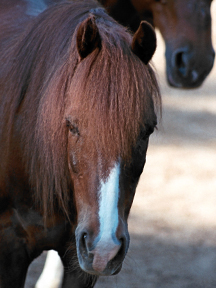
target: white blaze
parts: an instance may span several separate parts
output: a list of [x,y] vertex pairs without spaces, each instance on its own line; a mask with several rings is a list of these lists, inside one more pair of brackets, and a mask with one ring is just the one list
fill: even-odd
[[119,183],[120,167],[120,163],[116,163],[114,167],[112,168],[108,177],[105,181],[101,181],[101,184],[99,194],[99,219],[100,223],[99,242],[108,244],[114,241],[112,236],[115,235],[118,224],[118,210],[119,188]]
[[95,271],[102,272],[106,267],[109,260],[113,259],[119,250],[121,245],[120,241],[118,241],[115,235],[118,225],[118,209],[119,187],[120,163],[116,163],[114,167],[112,168],[108,177],[104,182],[102,179],[99,194],[99,216],[100,228],[98,237],[98,241],[94,250],[93,268]]

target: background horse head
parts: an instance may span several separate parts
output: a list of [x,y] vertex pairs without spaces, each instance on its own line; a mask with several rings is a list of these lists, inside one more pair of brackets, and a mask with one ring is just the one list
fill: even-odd
[[[17,248],[9,253],[16,259],[5,267],[7,253],[0,253],[0,282],[2,288],[17,284],[12,287],[21,287],[29,262],[45,249],[54,249],[58,251],[65,265],[70,267],[75,275],[82,270],[95,276],[116,274],[120,269],[129,245],[127,221],[138,181],[144,167],[149,136],[153,131],[157,122],[156,115],[157,103],[160,103],[160,95],[153,70],[148,63],[156,48],[155,32],[149,24],[142,22],[133,37],[121,26],[110,17],[93,1],[77,1],[62,3],[47,9],[40,15],[25,23],[26,29],[5,42],[3,47],[7,47],[1,54],[0,86],[1,90],[0,123],[2,159],[0,169],[0,199],[4,206],[0,221],[11,223],[7,225],[14,236],[12,240]],[[0,242],[2,252],[9,233],[2,227]],[[24,265],[18,269],[13,264],[21,258]],[[4,276],[5,269],[11,270],[11,277]],[[65,227],[61,231],[56,228],[57,224]],[[82,277],[75,283],[84,281]]]
[[164,39],[166,46],[166,70],[168,83],[172,86],[180,88],[192,88],[200,86],[213,67],[214,57],[214,51],[212,47],[211,36],[211,19],[210,10],[211,0],[202,0],[197,1],[193,0],[145,0],[141,1],[137,0],[99,0],[108,10],[110,14],[123,25],[128,26],[134,31],[138,28],[140,21],[144,19],[155,25],[160,31]]

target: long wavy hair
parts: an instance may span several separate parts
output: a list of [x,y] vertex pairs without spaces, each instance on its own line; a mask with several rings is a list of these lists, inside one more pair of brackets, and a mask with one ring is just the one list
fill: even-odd
[[[88,131],[93,137],[103,153],[103,157],[115,157],[120,154],[122,158],[127,159],[138,136],[141,126],[155,119],[150,111],[153,104],[155,112],[160,108],[160,94],[154,72],[150,65],[146,65],[132,52],[131,47],[132,36],[128,31],[107,15],[97,2],[91,0],[87,1],[78,1],[61,3],[49,8],[30,22],[24,31],[18,34],[11,42],[7,42],[8,50],[0,55],[1,64],[0,73],[0,133],[2,134],[0,142],[5,160],[1,168],[1,182],[6,179],[5,175],[8,168],[11,143],[14,138],[14,132],[18,137],[18,144],[23,152],[22,161],[25,172],[29,178],[29,183],[37,200],[41,205],[45,215],[51,211],[56,200],[63,211],[68,214],[68,204],[72,185],[68,169],[67,154],[67,135],[65,121],[65,111],[68,105],[75,106],[77,102],[81,103],[79,111],[79,119],[88,125]],[[90,16],[94,15],[101,39],[101,47],[96,48],[86,59],[81,60],[77,49],[76,37],[79,24]]]

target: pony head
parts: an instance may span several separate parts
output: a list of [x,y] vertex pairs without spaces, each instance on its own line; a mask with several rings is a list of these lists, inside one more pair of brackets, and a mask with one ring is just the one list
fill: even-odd
[[[129,236],[127,224],[127,220],[132,203],[138,181],[144,167],[149,135],[153,132],[156,122],[152,92],[152,72],[150,67],[146,66],[155,51],[156,45],[155,33],[149,24],[143,21],[132,40],[121,39],[121,33],[112,34],[107,32],[116,24],[107,22],[106,27],[94,16],[90,16],[82,22],[77,30],[76,45],[79,56],[79,63],[73,76],[68,93],[65,116],[68,136],[68,165],[72,181],[77,213],[76,243],[79,262],[81,268],[90,274],[103,275],[109,275],[119,272],[129,245]],[[126,33],[123,37],[129,37]]]

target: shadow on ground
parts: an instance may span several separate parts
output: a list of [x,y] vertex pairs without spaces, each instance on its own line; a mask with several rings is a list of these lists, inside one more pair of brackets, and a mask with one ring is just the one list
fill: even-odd
[[[174,229],[165,224],[157,223],[148,220],[143,227],[144,235],[131,234],[131,245],[122,270],[118,275],[110,277],[101,277],[95,287],[112,288],[178,288],[212,288],[216,287],[216,246],[210,244],[213,236],[211,231],[207,229],[186,229],[182,232],[182,227]],[[30,269],[25,288],[33,288],[43,266],[45,255],[44,253],[42,256],[35,260]],[[131,216],[131,224],[136,226],[136,216]],[[184,238],[182,242],[176,235],[184,233]],[[152,227],[157,230],[157,234],[152,235]],[[187,243],[187,236],[189,241]],[[216,237],[216,231],[214,236]]]

